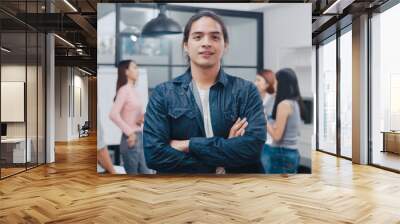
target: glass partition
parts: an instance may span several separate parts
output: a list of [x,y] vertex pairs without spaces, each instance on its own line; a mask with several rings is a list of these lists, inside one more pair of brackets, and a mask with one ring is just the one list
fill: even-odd
[[1,174],[3,178],[19,172],[26,170],[26,162],[31,162],[31,151],[27,151],[26,130],[26,93],[26,80],[27,70],[26,59],[27,54],[26,41],[26,32],[7,32],[9,33],[2,32],[1,37],[2,54],[1,59],[1,104],[0,108],[1,112],[2,135],[1,144],[1,159],[2,157]]
[[318,111],[319,115],[318,132],[318,149],[324,151],[336,154],[336,110],[336,98],[337,94],[336,87],[336,79],[337,75],[336,70],[336,40],[334,36],[331,41],[319,46],[318,51],[318,59],[319,69],[318,74],[319,86],[318,91],[319,96]]
[[400,20],[400,3],[382,13],[374,15],[371,19],[372,47],[372,61],[371,86],[370,109],[371,123],[370,127],[372,146],[372,152],[371,159],[372,164],[400,171],[400,102],[399,98],[400,92],[400,64],[398,60],[398,52],[400,52],[400,34],[398,31],[398,23]]
[[[0,12],[0,37],[1,55],[0,59],[1,103],[0,107],[1,115],[1,135],[2,133],[0,148],[0,179],[26,170],[35,167],[39,164],[45,163],[45,61],[46,57],[45,46],[46,42],[44,34],[32,27],[14,18]],[[3,1],[0,5],[16,11],[16,17],[24,17],[26,12],[31,13],[44,13],[43,9],[44,1]]]
[[341,155],[348,158],[352,158],[352,37],[351,26],[349,31],[341,35],[340,40],[340,123],[340,139],[341,144],[340,149]]
[[38,63],[37,67],[38,71],[37,78],[37,116],[38,114],[37,121],[37,127],[38,131],[37,138],[37,155],[38,153],[37,159],[38,165],[45,163],[46,154],[45,135],[45,123],[46,125],[45,116],[46,107],[45,109],[46,90],[45,77],[46,54],[45,47],[46,43],[45,34],[39,32],[38,37]]
[[27,47],[28,51],[27,72],[27,87],[26,102],[27,124],[27,150],[31,152],[27,154],[30,157],[27,162],[28,169],[37,165],[37,151],[38,147],[37,140],[37,118],[38,114],[37,107],[38,90],[37,86],[38,66],[37,67],[38,59],[38,51],[37,47],[38,43],[38,36],[36,32],[27,32]]

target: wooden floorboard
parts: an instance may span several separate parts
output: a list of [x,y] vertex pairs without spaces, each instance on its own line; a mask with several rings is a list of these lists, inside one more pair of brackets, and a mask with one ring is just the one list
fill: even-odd
[[400,170],[400,154],[392,153],[393,152],[388,152],[374,151],[373,157],[372,159],[374,164],[379,165],[393,169],[398,170]]
[[313,173],[309,175],[278,176],[248,175],[222,176],[161,176],[137,177],[104,175],[100,177],[96,172],[96,140],[94,136],[67,143],[56,143],[56,163],[42,166],[0,181],[0,223],[222,223],[386,223],[400,223],[400,175],[369,166],[354,165],[350,161],[338,158],[319,152],[313,152]]

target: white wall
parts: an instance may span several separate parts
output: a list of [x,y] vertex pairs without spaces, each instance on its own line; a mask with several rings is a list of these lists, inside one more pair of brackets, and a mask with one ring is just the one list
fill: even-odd
[[[1,75],[1,81],[18,81],[25,82],[26,68],[24,63],[24,65],[12,64],[4,65],[4,63],[1,67],[2,70]],[[29,65],[28,68],[29,69],[30,69]]]
[[270,4],[273,5],[257,10],[258,11],[263,11],[264,15],[264,67],[276,71],[285,67],[290,67],[294,69],[299,79],[300,91],[304,97],[311,97],[313,96],[311,76],[312,70],[311,64],[312,48],[311,6],[310,2],[305,4]]
[[[26,69],[25,65],[14,64],[11,64],[7,65],[2,65],[1,68],[1,80],[4,81],[18,81],[25,82]],[[7,137],[25,137],[25,129],[26,125],[25,122],[7,122]],[[1,110],[4,110],[8,108],[6,108],[1,108]]]
[[[67,67],[56,67],[55,70],[55,122],[56,126],[55,131],[55,141],[67,141],[67,127],[68,107],[68,87],[69,83],[67,73]],[[63,96],[67,95],[67,97]]]
[[[88,78],[86,77],[82,77],[81,74],[83,73],[75,73],[79,70],[75,70],[74,73],[74,93],[73,91],[74,96],[72,96],[74,100],[74,107],[75,113],[73,113],[74,116],[72,120],[72,126],[71,124],[72,129],[71,131],[73,138],[77,138],[79,133],[77,128],[78,124],[83,125],[85,121],[88,121]],[[77,90],[79,90],[80,88],[80,99],[79,99]],[[81,114],[79,111],[79,106],[81,106]],[[79,104],[79,100],[81,101]]]
[[[16,113],[15,109],[22,116],[22,120],[18,122],[7,122],[7,137],[11,138],[15,137],[19,138],[27,136],[31,143],[30,147],[32,152],[32,161],[36,161],[37,152],[39,155],[39,163],[44,163],[44,132],[45,134],[44,127],[45,124],[43,111],[44,107],[44,95],[43,82],[44,74],[42,74],[41,67],[31,66],[32,65],[25,66],[25,64],[18,64],[3,64],[1,67],[1,82],[23,82],[26,86],[26,99],[24,100],[25,96],[21,97],[22,102],[19,101],[20,107],[16,108],[9,107],[1,107],[2,113],[6,112],[9,113]],[[3,88],[2,90],[2,98],[6,98],[9,96],[3,94],[7,94]],[[24,94],[24,89],[23,88],[18,90],[19,94]],[[25,121],[24,115],[25,111],[27,116]],[[37,72],[36,69],[40,69]],[[25,80],[27,76],[27,81]]]
[[[22,82],[27,83],[25,79],[26,73],[30,74],[35,73],[36,75],[36,67],[30,66],[25,67],[25,65],[13,64],[4,64],[1,68],[1,82]],[[7,122],[7,137],[25,137],[25,130],[26,122],[24,121],[22,122]],[[28,107],[30,103],[35,102],[32,106],[37,107],[36,102],[36,89],[27,88],[27,101]],[[32,122],[32,121],[36,122],[37,116],[36,118],[36,113],[32,113],[32,109],[27,109],[28,115],[27,113],[27,118],[28,122]],[[28,128],[28,137],[32,130],[36,130],[36,125],[34,128],[32,123],[29,123]],[[36,85],[32,80],[28,80],[30,85]],[[8,110],[11,108],[1,108],[1,110]],[[33,90],[35,92],[29,92]],[[24,107],[21,108],[24,110]]]
[[[88,78],[81,75],[84,74],[75,68],[69,67],[56,67],[55,87],[55,121],[56,125],[55,132],[55,141],[67,141],[79,138],[78,128],[78,124],[83,125],[88,119]],[[79,107],[76,106],[81,104],[82,114],[79,113]],[[80,93],[77,92],[80,88]]]

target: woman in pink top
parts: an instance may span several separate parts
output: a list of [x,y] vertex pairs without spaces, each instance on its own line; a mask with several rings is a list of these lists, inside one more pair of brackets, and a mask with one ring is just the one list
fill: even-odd
[[137,174],[141,173],[150,174],[153,172],[146,166],[143,150],[142,133],[142,127],[144,115],[142,98],[140,92],[135,88],[135,84],[138,78],[138,68],[135,62],[131,60],[124,60],[119,63],[118,68],[118,77],[116,90],[116,94],[114,101],[109,117],[123,132],[120,145],[120,151],[127,174]]

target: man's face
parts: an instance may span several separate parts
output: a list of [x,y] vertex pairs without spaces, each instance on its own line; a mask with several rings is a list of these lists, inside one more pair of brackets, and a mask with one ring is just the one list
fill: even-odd
[[188,42],[184,43],[184,48],[190,58],[192,65],[197,66],[204,68],[210,68],[214,66],[219,65],[221,59],[227,46],[224,40],[223,36],[222,29],[218,22],[209,17],[203,17],[193,23],[191,27],[189,35]]

